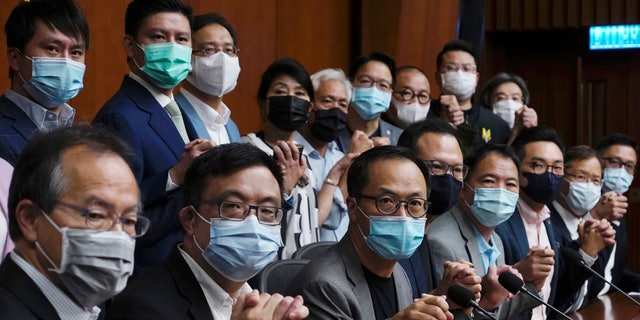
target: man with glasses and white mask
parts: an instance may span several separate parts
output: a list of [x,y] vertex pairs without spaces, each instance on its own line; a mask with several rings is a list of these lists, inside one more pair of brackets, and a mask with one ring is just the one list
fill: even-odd
[[435,74],[436,81],[440,88],[441,94],[440,99],[431,101],[431,108],[442,118],[460,131],[458,135],[461,139],[464,147],[476,150],[484,144],[495,144],[506,143],[511,131],[506,121],[472,100],[480,76],[478,72],[476,51],[470,43],[462,40],[453,40],[445,45],[437,57],[437,70]]
[[430,109],[431,97],[430,99],[431,90],[430,83],[424,71],[414,66],[404,66],[396,69],[394,83],[394,90],[392,96],[391,104],[388,110],[382,117],[398,127],[403,129],[412,124],[426,119],[428,115],[435,116],[435,113]]
[[[388,110],[391,100],[395,70],[395,61],[387,54],[379,52],[372,53],[358,57],[352,65],[349,76],[352,82],[354,89],[350,103],[346,128],[339,131],[337,142],[340,150],[345,153],[366,151],[357,149],[362,145],[367,145],[371,147],[385,145],[395,145],[402,131],[403,130],[382,119],[381,115]],[[351,147],[351,140],[359,140],[358,147]]]
[[190,119],[199,137],[209,139],[217,145],[232,142],[241,142],[239,131],[236,124],[230,119],[231,111],[221,99],[235,88],[240,70],[238,55],[237,40],[235,29],[229,24],[223,16],[217,13],[209,13],[195,16],[192,28],[192,43],[193,47],[192,60],[192,71],[183,83],[180,92],[174,96],[176,101]]
[[195,159],[186,174],[184,189],[184,206],[178,214],[185,234],[184,241],[176,245],[165,262],[136,279],[118,296],[114,299],[107,314],[107,319],[291,319],[304,319],[310,312],[303,305],[302,297],[284,297],[279,294],[269,295],[250,288],[246,281],[258,273],[268,264],[277,258],[278,249],[282,244],[280,225],[284,214],[281,204],[283,177],[279,166],[273,158],[253,145],[232,143],[220,145]]
[[150,221],[141,215],[138,189],[135,178],[128,164],[133,155],[125,143],[105,130],[87,126],[54,130],[34,137],[26,145],[16,165],[9,195],[10,234],[15,243],[15,248],[0,265],[0,319],[96,319],[100,311],[98,305],[123,290],[133,270],[135,239],[145,234]]

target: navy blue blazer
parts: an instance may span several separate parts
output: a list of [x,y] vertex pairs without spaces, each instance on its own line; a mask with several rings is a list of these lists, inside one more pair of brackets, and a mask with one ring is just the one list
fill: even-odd
[[436,279],[435,273],[432,266],[433,260],[428,245],[427,233],[425,235],[423,241],[410,258],[398,260],[398,262],[404,270],[411,284],[414,299],[420,298],[422,293],[428,293],[436,287],[440,279]]
[[26,142],[31,135],[38,130],[36,124],[14,103],[5,96],[3,94],[0,98],[0,157],[4,159],[13,166],[15,166],[16,161]]
[[[135,156],[131,167],[140,188],[144,215],[151,219],[151,226],[147,234],[136,241],[135,272],[140,273],[144,268],[164,261],[175,244],[182,241],[183,235],[177,214],[183,206],[183,199],[181,187],[166,193],[168,170],[180,160],[185,144],[170,117],[149,91],[129,76],[125,76],[120,88],[115,94],[100,110],[92,123],[105,127],[121,136],[133,149]],[[195,130],[188,118],[183,115],[184,121],[190,140],[197,138]]]
[[[198,137],[203,138],[210,140],[211,139],[205,126],[202,120],[198,115],[196,111],[191,104],[187,99],[182,93],[178,92],[174,97],[175,100],[179,106],[184,112],[191,122],[194,127]],[[237,125],[230,118],[225,125],[225,129],[229,138],[230,143],[242,143],[240,134]]]
[[[404,129],[399,128],[381,118],[380,117],[378,129],[369,137],[389,137],[391,145],[397,145],[398,140]],[[340,150],[345,153],[349,153],[350,141],[354,132],[347,126],[343,130],[339,131],[336,140],[335,140]]]

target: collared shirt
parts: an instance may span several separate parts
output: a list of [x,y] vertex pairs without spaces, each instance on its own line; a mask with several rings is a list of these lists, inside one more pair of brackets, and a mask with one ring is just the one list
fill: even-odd
[[41,131],[46,132],[57,128],[70,127],[73,123],[75,116],[75,110],[67,104],[65,103],[59,106],[59,115],[43,107],[34,101],[10,89],[8,89],[5,96],[22,110],[37,127]]
[[61,319],[70,320],[93,320],[97,319],[101,309],[95,306],[90,310],[85,309],[77,304],[60,289],[56,286],[47,278],[21,257],[14,251],[9,254],[9,256],[29,277],[37,286],[54,308]]
[[245,282],[238,292],[231,296],[212,279],[200,265],[187,253],[182,248],[181,244],[177,247],[197,280],[204,294],[214,319],[230,319],[234,303],[241,294],[250,293],[252,290],[248,284]]
[[[517,206],[523,221],[528,241],[529,247],[537,246],[541,248],[552,248],[549,239],[546,228],[542,222],[550,217],[550,212],[546,204],[539,213],[535,211],[521,198],[519,198]],[[551,280],[553,276],[554,269],[552,268],[542,287],[542,297],[545,302],[548,302],[551,290]],[[533,309],[532,310],[532,319],[546,319],[546,306],[542,305]]]
[[495,244],[495,239],[493,233],[490,238],[489,244],[487,242],[479,231],[474,224],[473,228],[477,243],[480,251],[480,255],[482,260],[484,272],[486,274],[490,265],[496,265],[497,258],[499,257],[501,253]]
[[226,130],[225,126],[230,118],[231,111],[221,100],[220,107],[221,112],[219,112],[201,100],[196,97],[187,90],[181,87],[180,91],[195,110],[202,121],[212,141],[218,145],[230,143],[229,137]]

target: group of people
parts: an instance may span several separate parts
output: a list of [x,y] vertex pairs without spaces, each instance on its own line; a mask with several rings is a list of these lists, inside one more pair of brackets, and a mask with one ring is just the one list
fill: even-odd
[[[11,86],[0,98],[0,245],[0,317],[11,319],[374,319],[546,319],[554,312],[532,297],[506,290],[498,278],[510,272],[540,299],[563,312],[573,312],[612,288],[560,254],[562,247],[574,250],[588,266],[628,292],[640,290],[640,276],[626,269],[628,191],[636,169],[638,145],[626,134],[611,133],[592,146],[566,146],[553,129],[539,124],[524,79],[509,73],[497,73],[474,99],[479,78],[476,50],[460,39],[446,43],[437,58],[435,79],[442,95],[432,100],[429,77],[416,66],[396,66],[392,57],[379,51],[363,55],[352,62],[348,75],[340,69],[324,69],[310,75],[295,58],[278,58],[263,73],[256,97],[263,129],[242,136],[222,98],[235,88],[240,70],[236,31],[218,12],[193,16],[192,8],[178,0],[132,0],[126,10],[123,46],[130,69],[117,93],[100,109],[91,124],[74,124],[75,109],[66,103],[82,89],[85,53],[89,46],[89,26],[74,0],[31,0],[18,3],[5,24]],[[292,280],[286,292],[259,292],[248,284],[271,262],[291,258],[299,248],[321,241],[336,242],[326,253],[311,260]],[[452,285],[465,287],[484,311],[458,305],[446,296]]]

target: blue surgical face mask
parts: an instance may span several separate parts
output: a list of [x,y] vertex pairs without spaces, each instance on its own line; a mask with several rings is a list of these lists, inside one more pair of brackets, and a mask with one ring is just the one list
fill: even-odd
[[368,245],[374,252],[386,259],[393,260],[405,259],[410,257],[415,251],[421,243],[424,237],[426,218],[420,218],[393,216],[367,216],[358,205],[358,209],[369,221],[370,229],[369,236],[365,236],[361,228],[360,231]]
[[[23,87],[28,94],[38,103],[46,108],[54,108],[59,106],[76,96],[83,87],[83,78],[86,67],[83,63],[77,62],[70,59],[64,58],[34,57],[32,58],[22,55],[26,58],[32,60],[32,72],[31,79],[25,82]],[[24,79],[20,73],[19,75],[24,82]]]
[[582,216],[591,210],[598,203],[601,193],[601,187],[589,182],[569,182],[569,190],[565,199],[569,207],[575,215]]
[[630,174],[623,168],[605,168],[603,176],[603,188],[605,192],[612,191],[622,194],[627,192],[634,178],[634,176]]
[[357,113],[365,120],[371,120],[383,113],[386,112],[389,107],[391,99],[391,93],[385,92],[378,89],[374,86],[369,88],[355,87],[352,100],[352,105]]
[[165,42],[163,43],[155,43],[142,46],[138,45],[145,52],[145,63],[141,68],[134,58],[134,62],[139,69],[146,74],[155,85],[163,89],[171,89],[175,87],[188,76],[192,68],[191,61],[192,48],[173,42]]
[[528,184],[522,188],[527,195],[534,201],[542,204],[546,204],[554,200],[560,189],[563,180],[563,176],[556,176],[550,172],[546,172],[542,174],[538,174],[527,172],[521,173],[526,179],[527,177]]
[[277,258],[277,253],[281,243],[280,226],[272,226],[260,224],[255,215],[249,215],[244,221],[236,221],[219,218],[213,218],[208,221],[197,212],[194,207],[194,212],[203,220],[210,224],[210,242],[204,250],[200,248],[194,234],[194,240],[206,261],[223,276],[233,281],[240,282],[246,281],[258,273],[271,262]]
[[475,190],[474,201],[472,205],[468,205],[472,213],[479,223],[487,227],[494,227],[508,220],[514,212],[519,198],[519,194],[500,188],[476,188]]

